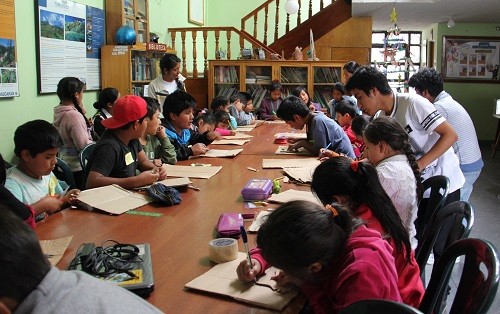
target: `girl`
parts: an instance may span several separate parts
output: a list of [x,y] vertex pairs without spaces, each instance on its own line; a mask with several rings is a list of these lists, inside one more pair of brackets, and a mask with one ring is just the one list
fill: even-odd
[[321,111],[321,105],[317,103],[312,102],[308,93],[305,87],[301,86],[297,86],[292,92],[292,96],[293,95],[301,99],[312,112],[317,111]]
[[86,84],[75,77],[65,77],[59,81],[57,88],[57,94],[60,100],[60,104],[54,108],[54,124],[62,138],[63,144],[59,151],[59,157],[68,164],[72,171],[78,188],[83,188],[84,180],[84,175],[79,160],[79,153],[85,146],[93,142],[90,132],[92,126],[85,116],[83,110],[83,89]]
[[282,91],[281,93],[282,86],[279,81],[275,80],[271,84],[269,88],[270,96],[262,100],[259,109],[260,119],[265,120],[278,120],[276,113],[282,101]]
[[395,119],[383,116],[376,119],[367,125],[364,131],[364,141],[366,145],[366,156],[376,168],[380,182],[385,191],[393,203],[410,236],[411,245],[413,250],[417,247],[416,231],[414,222],[417,216],[418,204],[422,195],[422,189],[420,173],[407,133]]
[[216,125],[215,132],[216,132],[223,136],[234,135],[235,135],[235,131],[227,129],[231,127],[230,121],[230,117],[229,113],[223,110],[216,110],[213,114],[215,121]]
[[364,220],[369,228],[379,231],[388,241],[394,249],[393,254],[398,275],[398,286],[403,302],[417,308],[424,294],[424,288],[420,276],[420,271],[411,247],[408,233],[391,201],[380,184],[375,168],[370,163],[353,161],[345,157],[333,157],[320,164],[313,173],[311,188],[323,204],[329,204],[333,202],[337,202],[348,207],[353,215]]
[[212,113],[208,112],[205,112],[198,114],[196,118],[194,118],[193,125],[194,125],[194,129],[197,133],[202,134],[207,132],[211,132],[215,131],[216,124],[215,119]]
[[346,91],[343,84],[339,82],[333,85],[332,90],[332,100],[328,103],[327,108],[327,112],[329,116],[333,119],[337,118],[336,117],[336,110],[335,110],[337,103],[343,100],[346,93]]
[[365,299],[386,299],[400,302],[401,298],[397,286],[397,275],[390,245],[374,230],[369,229],[358,220],[354,221],[349,211],[337,205],[328,205],[329,211],[314,203],[303,201],[293,201],[282,205],[270,214],[259,230],[257,237],[258,248],[251,250],[252,269],[250,271],[247,259],[241,262],[237,270],[240,280],[251,281],[271,265],[283,271],[273,278],[280,285],[292,282],[297,285],[309,300],[309,305],[314,313],[336,313],[352,303]]
[[121,96],[116,88],[109,87],[104,89],[103,89],[99,95],[99,100],[92,105],[97,110],[98,110],[92,118],[93,128],[99,138],[106,129],[106,128],[102,126],[101,121],[108,118],[112,117],[113,113],[113,108],[115,101]]
[[350,61],[343,65],[344,74],[344,78],[346,83],[348,82],[350,78],[354,73],[360,66],[357,62],[353,61]]
[[149,97],[142,97],[145,99],[147,106],[147,112],[149,120],[145,132],[139,140],[146,155],[150,161],[152,161],[155,166],[161,167],[163,163],[174,164],[177,162],[175,149],[166,135],[164,127],[160,125],[160,106],[157,99]]

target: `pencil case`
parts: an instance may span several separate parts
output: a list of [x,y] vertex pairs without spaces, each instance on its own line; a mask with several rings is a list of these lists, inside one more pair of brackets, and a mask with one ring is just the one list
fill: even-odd
[[222,213],[219,218],[216,228],[218,236],[221,237],[239,238],[240,234],[240,226],[243,225],[243,217],[238,213]]
[[272,189],[273,185],[272,180],[268,179],[250,179],[244,187],[241,192],[243,200],[247,201],[262,200],[266,200],[272,193]]

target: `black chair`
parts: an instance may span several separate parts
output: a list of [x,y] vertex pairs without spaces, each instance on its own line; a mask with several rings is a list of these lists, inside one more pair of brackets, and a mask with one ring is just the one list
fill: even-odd
[[415,252],[417,262],[420,268],[421,274],[424,272],[427,261],[432,250],[433,249],[439,234],[444,224],[448,220],[452,220],[450,232],[446,236],[445,248],[460,239],[468,237],[470,233],[474,220],[474,211],[472,206],[468,202],[462,201],[456,201],[444,207],[432,215],[428,227],[420,240]]
[[440,313],[440,307],[447,289],[456,258],[460,256],[465,255],[464,265],[455,296],[451,304],[449,314],[482,313],[486,313],[493,302],[495,298],[499,282],[499,267],[498,252],[492,244],[485,240],[469,238],[459,240],[449,246],[445,251],[437,263],[431,276],[430,281],[418,310],[427,313]]
[[65,181],[70,187],[70,189],[74,189],[78,187],[77,186],[74,178],[73,173],[68,165],[68,164],[58,157],[57,156],[57,160],[56,165],[53,171],[54,175],[60,180]]
[[79,156],[80,166],[81,164],[82,170],[84,170],[85,172],[86,166],[95,147],[95,143],[90,143],[81,150]]
[[402,303],[393,301],[378,299],[369,299],[367,300],[362,300],[354,303],[348,306],[339,312],[341,314],[385,314],[389,313],[412,314],[423,314],[422,312],[409,305]]
[[420,241],[428,224],[433,213],[437,211],[442,208],[446,200],[449,190],[449,180],[446,176],[438,175],[439,176],[434,176],[427,179],[422,182],[424,192],[430,189],[430,194],[429,198],[424,201],[421,201],[418,207],[417,219],[415,221],[416,234],[416,238]]

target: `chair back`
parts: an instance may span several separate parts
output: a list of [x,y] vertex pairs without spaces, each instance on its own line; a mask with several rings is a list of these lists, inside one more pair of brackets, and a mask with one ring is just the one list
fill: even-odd
[[454,314],[477,313],[486,313],[493,302],[498,288],[499,278],[499,266],[498,253],[494,246],[487,241],[480,239],[469,238],[459,240],[449,246],[438,261],[432,273],[429,284],[426,290],[422,301],[418,309],[425,313],[438,313],[445,294],[447,289],[456,258],[463,255],[465,256],[464,265],[455,296],[451,304],[450,313]]
[[425,269],[425,266],[442,228],[446,221],[451,221],[451,228],[446,237],[445,248],[457,241],[458,240],[469,236],[474,220],[474,209],[468,202],[462,201],[456,201],[446,206],[434,213],[430,220],[428,227],[420,240],[415,252],[415,256],[420,269],[421,275]]
[[367,300],[363,300],[353,303],[345,308],[338,313],[343,314],[385,314],[389,313],[412,314],[423,314],[421,311],[409,305],[402,303],[388,300],[378,299],[369,299]]
[[417,219],[415,221],[416,234],[416,238],[420,241],[424,233],[426,227],[428,226],[430,219],[434,212],[435,212],[442,208],[446,200],[449,190],[449,180],[446,176],[439,175],[428,178],[422,182],[423,190],[424,192],[430,189],[430,195],[426,202],[421,202],[418,207]]
[[58,157],[56,157],[57,161],[54,170],[52,171],[56,177],[60,180],[65,181],[70,187],[70,189],[74,189],[77,188],[75,179],[73,173],[68,165],[65,161]]
[[80,151],[79,157],[80,165],[85,172],[86,166],[95,147],[95,143],[91,143],[87,145]]

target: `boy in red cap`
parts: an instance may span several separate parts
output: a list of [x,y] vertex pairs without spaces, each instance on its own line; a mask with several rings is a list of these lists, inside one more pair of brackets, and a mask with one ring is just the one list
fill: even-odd
[[[147,107],[145,100],[139,96],[131,95],[120,97],[115,103],[114,108],[113,117],[101,121],[102,125],[107,128],[96,144],[92,154],[88,165],[90,170],[86,183],[87,188],[92,188],[114,184],[117,184],[124,188],[128,189],[151,184],[166,177],[166,171],[161,167],[156,167],[146,156],[138,139],[142,136],[148,124]],[[136,176],[136,169],[142,172]]]

